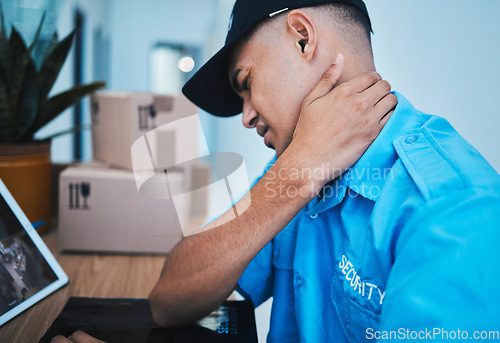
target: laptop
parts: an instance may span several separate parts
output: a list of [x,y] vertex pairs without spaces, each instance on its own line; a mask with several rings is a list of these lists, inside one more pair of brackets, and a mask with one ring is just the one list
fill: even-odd
[[63,286],[68,283],[68,278],[27,218],[0,178],[0,326]]
[[38,343],[49,343],[51,339],[57,335],[69,336],[78,329],[104,342],[137,343],[257,343],[258,339],[256,329],[253,304],[248,301],[226,301],[218,309],[196,323],[182,327],[162,328],[155,325],[152,319],[147,299],[109,298],[95,298],[71,297],[63,310]]

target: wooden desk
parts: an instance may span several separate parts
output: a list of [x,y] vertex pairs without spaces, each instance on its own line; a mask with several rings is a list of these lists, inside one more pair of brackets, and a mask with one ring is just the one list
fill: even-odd
[[146,298],[159,277],[165,258],[164,256],[129,255],[111,255],[59,253],[57,245],[57,231],[53,230],[41,236],[70,279],[68,285],[52,294],[40,302],[5,324],[0,329],[0,343],[37,343],[63,308],[70,296],[121,298]]

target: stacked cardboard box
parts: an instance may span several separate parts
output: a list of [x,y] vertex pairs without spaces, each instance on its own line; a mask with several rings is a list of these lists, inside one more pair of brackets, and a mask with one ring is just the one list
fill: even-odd
[[[186,196],[178,198],[174,205],[172,194],[182,194],[191,187],[193,175],[208,177],[202,164],[187,164],[183,162],[195,160],[198,156],[209,155],[204,139],[198,140],[202,136],[197,113],[197,108],[182,95],[156,95],[148,93],[101,92],[91,96],[93,149],[94,162],[75,165],[63,171],[60,177],[59,206],[59,244],[61,250],[148,253],[166,253],[183,237],[182,228],[190,218],[190,198]],[[152,180],[161,180],[168,185],[165,192],[158,188],[154,196],[147,192],[141,192],[141,186]],[[195,202],[201,203],[198,197]],[[200,211],[200,206],[195,210]]]

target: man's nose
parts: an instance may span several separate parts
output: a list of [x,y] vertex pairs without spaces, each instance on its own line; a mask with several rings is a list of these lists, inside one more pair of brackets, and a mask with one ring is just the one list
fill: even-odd
[[243,107],[242,119],[243,125],[247,128],[252,128],[256,126],[258,119],[258,114],[257,112],[253,106],[250,100],[244,100]]

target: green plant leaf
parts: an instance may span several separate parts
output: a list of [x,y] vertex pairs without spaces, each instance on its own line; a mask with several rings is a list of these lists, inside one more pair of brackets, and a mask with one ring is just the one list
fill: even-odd
[[45,12],[42,17],[33,41],[27,49],[26,46],[19,32],[13,26],[9,41],[11,48],[11,57],[14,62],[14,66],[13,71],[14,75],[12,80],[8,89],[9,105],[10,112],[14,127],[14,138],[16,142],[23,137],[35,120],[36,113],[38,105],[38,90],[36,68],[31,56],[31,53],[39,37],[45,17]]
[[40,70],[38,78],[40,87],[40,101],[43,101],[48,95],[55,82],[64,63],[66,59],[72,44],[74,36],[77,31],[73,31],[53,48],[49,54],[47,54]]
[[[12,122],[13,121],[14,127],[19,127],[18,120],[25,125],[30,122],[25,116],[17,112],[21,108],[28,108],[24,103],[26,101],[33,102],[32,98],[23,99],[23,93],[29,94],[33,94],[33,88],[36,88],[36,69],[33,61],[31,57],[31,51],[33,47],[33,44],[27,49],[18,31],[13,27],[9,42],[11,43],[11,55],[14,62],[13,73],[11,76],[7,75],[8,80],[12,76],[8,89],[9,105]],[[25,87],[31,88],[25,91]],[[7,74],[10,73],[6,69]]]
[[39,26],[38,25],[37,31],[33,40],[30,46],[30,51],[33,50],[34,47],[37,42],[41,32],[46,15],[46,12],[44,12],[41,19]]
[[6,143],[12,141],[14,138],[14,129],[10,114],[9,107],[8,95],[6,78],[4,70],[2,65],[0,63],[0,143]]
[[18,107],[16,114],[14,129],[15,133],[15,142],[19,141],[29,129],[35,120],[37,115],[39,96],[38,97],[39,89],[37,79],[37,72],[33,61],[30,57],[25,73],[21,92]]
[[52,134],[41,139],[39,140],[51,140],[58,137],[68,134],[73,133],[75,133],[79,131],[86,130],[91,128],[91,125],[87,124],[85,125],[81,125],[58,132],[54,134]]
[[0,1],[0,19],[1,23],[0,38],[0,61],[3,65],[4,69],[5,70],[10,61],[9,58],[9,50],[10,48],[8,42],[7,35],[5,27],[5,22],[2,4]]
[[0,35],[6,42],[7,40],[7,35],[5,25],[5,19],[3,10],[3,6],[1,2],[0,3],[0,22],[1,28]]
[[[1,58],[0,59],[0,81],[5,85],[3,86],[8,87],[8,82],[6,73],[5,68],[5,67]],[[1,46],[1,42],[0,44]],[[1,51],[1,47],[0,49]]]
[[4,34],[5,36],[5,20],[4,15],[2,2],[0,0],[0,16],[1,32],[0,34]]
[[11,27],[11,34],[8,41],[9,49],[6,56],[8,60],[5,71],[8,79],[9,84],[12,84],[14,77],[20,72],[21,66],[25,62],[24,60],[27,53],[28,49],[23,39],[20,34],[15,27]]
[[57,32],[54,31],[50,40],[46,42],[46,45],[44,50],[40,61],[39,62],[39,71],[47,58],[52,52],[57,45],[58,45],[59,41]]
[[105,82],[98,81],[90,84],[78,85],[43,102],[39,110],[39,114],[28,132],[24,135],[23,140],[28,140],[40,129],[56,117],[62,112],[74,104],[82,98],[87,95],[106,86]]
[[5,69],[5,61],[8,60],[9,46],[5,26],[5,21],[2,3],[0,1],[0,23],[1,27],[0,34],[0,142],[5,143],[13,140],[14,132],[13,123],[9,109],[8,92],[8,85]]
[[12,81],[19,71],[19,69],[24,62],[26,51],[29,51],[29,56],[31,59],[31,54],[38,40],[45,18],[45,12],[42,17],[34,38],[32,42],[28,48],[18,30],[13,26],[11,30],[11,34],[9,40],[10,49],[10,53],[8,57],[11,63],[6,70],[10,81]]
[[9,41],[11,47],[10,52],[11,65],[5,70],[6,72],[9,85],[8,89],[9,105],[11,117],[10,118],[14,125],[16,119],[18,106],[21,100],[21,96],[24,78],[26,73],[30,59],[29,52],[16,29],[12,26],[12,32]]

